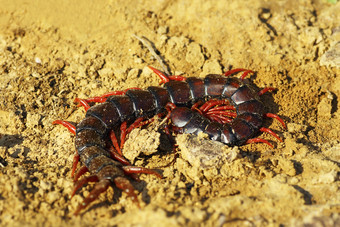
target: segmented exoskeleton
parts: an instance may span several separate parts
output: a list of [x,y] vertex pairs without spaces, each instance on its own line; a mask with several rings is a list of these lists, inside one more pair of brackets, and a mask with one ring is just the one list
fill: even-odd
[[[111,183],[126,192],[136,202],[137,198],[133,188],[127,177],[129,175],[136,178],[134,174],[139,173],[153,174],[161,178],[157,172],[141,167],[132,166],[123,157],[121,151],[126,136],[132,129],[149,123],[154,115],[165,116],[170,122],[166,128],[169,134],[169,129],[177,132],[197,134],[203,132],[207,133],[212,140],[216,140],[231,146],[240,145],[248,143],[261,142],[271,145],[267,140],[253,137],[260,131],[269,133],[282,141],[276,134],[269,129],[262,127],[264,116],[277,118],[285,128],[284,122],[276,114],[266,113],[264,104],[260,99],[260,95],[274,88],[266,88],[257,93],[247,84],[243,82],[244,76],[253,71],[242,69],[235,69],[227,72],[223,75],[208,75],[204,78],[173,76],[168,77],[154,68],[150,67],[162,80],[164,87],[151,86],[144,90],[133,88],[122,91],[108,93],[102,96],[88,99],[75,99],[87,110],[85,118],[75,127],[71,123],[59,120],[54,122],[65,126],[76,135],[75,144],[77,152],[75,156],[72,173],[73,177],[79,159],[83,166],[75,176],[75,180],[88,171],[92,175],[77,182],[72,195],[86,182],[97,182],[93,190],[76,211],[76,215],[91,202],[97,198],[100,193],[105,191]],[[232,78],[227,76],[242,71],[244,72],[240,79]],[[121,131],[119,147],[116,131]],[[90,102],[100,102],[90,108]]]

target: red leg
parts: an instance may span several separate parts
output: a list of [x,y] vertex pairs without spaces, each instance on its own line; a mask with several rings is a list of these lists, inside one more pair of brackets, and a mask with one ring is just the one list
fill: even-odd
[[117,188],[118,188],[125,192],[132,200],[132,201],[136,203],[139,208],[140,208],[139,202],[138,201],[137,196],[134,192],[134,188],[128,179],[127,179],[123,177],[116,177],[114,180],[114,182]]
[[170,81],[171,80],[167,77],[169,76],[167,76],[158,70],[150,66],[147,67],[150,68],[153,72],[157,74],[161,80],[161,83],[166,83]]
[[103,192],[105,192],[108,188],[110,184],[110,181],[106,179],[104,180],[99,181],[101,182],[96,183],[94,188],[90,193],[83,201],[78,207],[75,212],[74,215],[78,215],[81,210],[85,208],[92,202],[96,199],[97,199],[99,195]]
[[278,120],[282,125],[285,129],[287,129],[286,125],[282,119],[277,115],[272,113],[266,113],[265,116],[270,118],[274,118]]
[[267,87],[258,92],[259,97],[260,96],[269,91],[273,91],[276,89],[272,87]]
[[233,119],[223,116],[218,116],[222,119],[223,123],[222,121],[223,124],[230,123],[234,120]]
[[199,101],[193,104],[191,108],[193,110],[198,112],[202,115],[204,114],[202,112],[198,107],[203,104],[203,101],[199,100]]
[[138,128],[148,124],[152,122],[157,118],[155,117],[161,117],[165,115],[162,113],[160,113],[151,118],[144,121],[141,120],[145,119],[143,117],[139,118],[132,124],[131,124],[127,130],[127,134],[129,134],[134,128]]
[[209,116],[205,116],[210,120],[221,124],[223,124],[223,122],[220,117],[221,116],[211,115],[207,115]]
[[170,81],[171,80],[181,81],[185,81],[186,79],[186,77],[176,75],[168,76],[167,76],[158,70],[150,66],[148,66],[152,71],[158,75],[161,80],[161,83],[160,84],[166,83]]
[[122,91],[115,91],[106,93],[100,96],[93,97],[91,98],[85,99],[86,102],[97,102],[101,103],[105,102],[108,97],[113,96],[119,95],[123,95],[129,90],[141,90],[141,88],[135,87],[131,87],[133,88],[129,88]]
[[210,100],[206,102],[199,108],[203,113],[204,113],[208,111],[211,107],[219,105],[228,104],[229,104],[229,102],[224,100]]
[[174,103],[168,102],[170,103],[167,103],[165,107],[167,110],[169,112],[176,108],[176,105]]
[[126,129],[127,131],[127,122],[125,121],[121,124],[120,129],[121,132],[120,137],[120,149],[122,150],[123,145],[125,142],[125,140],[127,132]]
[[100,96],[92,97],[93,98],[83,99],[77,98],[73,101],[76,103],[79,103],[78,106],[82,106],[84,107],[86,111],[91,107],[89,104],[89,103],[94,102],[101,103],[105,102],[108,97],[116,95],[123,95],[129,90],[141,90],[141,88],[134,87],[121,91],[115,91],[104,94]]
[[134,128],[139,127],[139,125],[144,118],[142,117],[141,117],[137,119],[136,118],[135,122],[130,125],[128,129],[127,127],[127,123],[125,122],[124,121],[121,125],[120,131],[121,129],[120,144],[120,148],[122,151],[125,142],[126,136],[127,134],[131,132]]
[[123,150],[124,145],[126,140],[126,136],[135,128],[141,127],[145,125],[150,123],[155,120],[155,117],[159,117],[163,115],[161,114],[157,114],[152,118],[148,119],[144,121],[143,122],[144,117],[137,118],[134,123],[133,123],[127,128],[126,129],[127,125],[126,122],[123,122],[120,129],[121,130],[120,143],[120,150]]
[[237,113],[236,112],[220,111],[209,111],[209,112],[205,114],[207,115],[220,115],[232,117],[234,118],[237,117]]
[[240,78],[241,80],[245,80],[244,79],[249,73],[253,73],[253,71],[252,70],[248,70],[244,72]]
[[236,108],[233,106],[219,106],[209,109],[207,113],[209,113],[210,111],[214,111],[229,110],[234,110],[235,112]]
[[229,118],[219,114],[213,114],[205,116],[207,117],[213,121],[216,121],[222,124],[229,123],[233,120]]
[[187,78],[182,76],[176,75],[171,75],[173,76],[169,76],[169,80],[181,81],[185,81],[186,79]]
[[164,128],[165,133],[169,136],[171,136],[171,131],[170,133],[169,125],[165,125]]
[[91,107],[88,102],[84,99],[76,98],[74,101],[74,103],[78,103],[77,107],[78,106],[83,106],[86,112],[90,107]]
[[281,142],[283,142],[281,138],[275,133],[271,130],[267,128],[262,127],[261,129],[260,127],[260,131],[263,132],[265,132],[270,134],[276,138]]
[[119,147],[118,141],[117,139],[114,131],[111,131],[110,133],[110,137],[113,145],[119,155],[123,156],[121,151],[120,149],[120,145]]
[[129,161],[128,161],[122,156],[118,154],[112,146],[108,149],[110,149],[110,153],[112,158],[118,161],[124,165],[130,165]]
[[138,173],[151,174],[156,176],[160,178],[162,178],[162,176],[160,174],[153,170],[142,167],[132,166],[123,166],[122,169],[123,169],[125,173],[131,174],[134,173]]
[[79,189],[85,184],[89,182],[96,182],[98,181],[98,177],[94,175],[90,175],[92,176],[89,176],[78,181],[77,181],[75,185],[72,193],[70,197],[72,198],[74,196],[78,189]]
[[228,117],[233,117],[234,119],[237,115],[237,113],[233,112],[225,111],[228,110],[235,110],[235,106],[217,106],[220,105],[227,105],[231,104],[228,101],[224,100],[210,100],[202,105],[200,108],[201,112],[202,110],[203,115],[211,119],[211,120],[219,122],[224,124],[225,123],[230,123],[232,120]]
[[82,166],[78,171],[75,176],[74,178],[74,182],[77,182],[79,178],[87,172],[88,172],[88,168],[86,166]]
[[246,142],[246,144],[255,143],[265,143],[271,147],[272,149],[273,147],[273,145],[266,140],[264,139],[258,138],[254,138],[252,139],[248,139]]
[[217,101],[215,100],[210,100],[202,104],[199,108],[199,110],[203,113],[205,112],[210,108],[216,104],[212,104],[211,106],[211,103]]
[[[214,121],[218,122],[222,124],[229,123],[233,120],[229,118],[230,117],[236,117],[237,115],[236,113],[227,111],[225,110],[235,110],[235,107],[230,105],[230,103],[226,100],[212,100],[205,102],[202,106],[200,101],[194,104],[191,109],[192,109],[198,112],[212,121]],[[199,109],[198,106],[201,105]],[[229,117],[225,117],[228,116],[230,116]],[[221,105],[223,106],[218,106]]]
[[230,70],[224,73],[225,76],[229,76],[235,73],[242,72],[243,71],[247,71],[247,69],[239,68],[235,68],[237,69]]
[[170,119],[170,117],[172,110],[176,108],[176,105],[173,103],[169,103],[171,102],[167,103],[165,107],[168,113],[167,114],[165,118],[163,119],[165,120]]
[[199,108],[197,107],[201,105],[204,104],[202,100],[200,100],[198,101],[192,105],[192,108]]
[[192,105],[191,109],[197,112],[201,115],[203,115],[202,111],[198,108],[197,107],[193,107]]
[[74,156],[72,168],[71,175],[72,179],[74,176],[74,174],[77,167],[78,162],[79,162],[80,157],[78,153],[76,152]]
[[[144,117],[137,118],[134,123],[131,124],[128,128],[123,131],[121,127],[122,134],[121,135],[120,148],[122,151],[125,141],[126,137],[133,129],[141,127],[150,123],[154,121],[156,117],[160,117],[164,114],[160,113],[151,118],[144,121],[143,122]],[[123,134],[123,138],[122,136]]]
[[144,118],[142,117],[139,118],[137,118],[134,123],[131,124],[126,131],[127,131],[127,135],[128,134],[135,128],[141,127],[142,126],[146,124],[142,124],[142,122]]
[[235,69],[228,71],[224,73],[225,76],[229,76],[235,73],[242,72],[244,72],[240,78],[241,80],[245,80],[244,79],[249,73],[253,73],[253,71],[251,70],[244,69],[240,68],[236,68],[238,69]]
[[134,123],[129,126],[130,127],[126,129],[126,125],[125,127],[125,131],[124,129],[123,131],[121,126],[121,135],[120,148],[122,151],[125,141],[127,133],[128,134],[135,128],[139,127],[144,125],[145,124],[141,124],[143,119],[145,118],[141,117],[137,119],[136,119]]
[[[126,165],[131,165],[129,161],[127,160],[122,156],[118,154],[112,146],[109,149],[111,157],[116,160],[120,162],[121,164]],[[139,181],[139,179],[137,175],[136,174],[132,174],[130,175],[134,180]]]
[[53,121],[52,124],[60,124],[67,128],[71,133],[75,135],[76,133],[76,126],[75,126],[71,123],[67,121],[59,120],[55,120],[57,121]]

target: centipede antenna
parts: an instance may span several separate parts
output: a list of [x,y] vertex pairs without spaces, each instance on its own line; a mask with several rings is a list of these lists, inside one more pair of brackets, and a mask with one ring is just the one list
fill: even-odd
[[156,49],[153,43],[144,37],[140,37],[135,34],[133,34],[133,38],[134,37],[140,41],[146,47],[147,47],[150,52],[156,59],[158,61],[162,68],[164,73],[168,76],[170,75],[170,73],[168,69],[168,66],[164,63],[164,59],[158,54],[157,53]]

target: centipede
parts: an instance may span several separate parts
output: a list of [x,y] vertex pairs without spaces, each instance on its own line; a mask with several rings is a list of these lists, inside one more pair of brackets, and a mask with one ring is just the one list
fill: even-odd
[[[229,146],[239,146],[252,143],[264,143],[269,146],[274,147],[268,140],[257,137],[260,133],[268,133],[281,142],[283,141],[277,134],[270,129],[262,126],[266,118],[277,119],[285,129],[285,122],[276,114],[266,112],[266,107],[260,97],[265,93],[275,89],[271,87],[267,87],[257,92],[250,84],[245,81],[245,77],[254,72],[250,70],[239,68],[228,71],[222,75],[210,74],[204,78],[177,76],[167,76],[159,70],[149,66],[150,69],[160,77],[162,86],[151,86],[145,89],[131,88],[121,91],[115,91],[103,95],[85,99],[76,98],[75,101],[86,110],[85,118],[76,125],[67,121],[57,120],[52,123],[65,126],[75,137],[75,143],[76,151],[74,157],[71,175],[74,179],[75,184],[71,197],[84,185],[90,182],[95,182],[93,189],[77,208],[74,214],[77,215],[111,186],[114,186],[123,191],[139,206],[137,196],[130,180],[138,180],[139,174],[151,174],[159,178],[163,177],[155,170],[131,165],[129,161],[125,159],[122,153],[123,146],[127,136],[133,129],[149,124],[157,117],[164,118],[164,132],[170,136],[174,133],[187,133],[196,135],[202,132],[208,134],[210,139],[221,142]],[[242,73],[239,79],[231,75]],[[76,172],[79,161],[82,165]],[[84,176],[88,171],[89,175]]]

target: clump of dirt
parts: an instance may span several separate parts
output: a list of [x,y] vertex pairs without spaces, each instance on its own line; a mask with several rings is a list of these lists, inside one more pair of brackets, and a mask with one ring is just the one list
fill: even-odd
[[[340,12],[340,3],[332,4],[326,1],[273,1],[251,0],[246,3],[239,1],[189,1],[185,2],[161,1],[116,1],[99,3],[87,0],[75,3],[69,2],[37,1],[33,2],[0,0],[2,6],[0,13],[0,226],[63,226],[67,225],[106,226],[127,225],[154,226],[160,223],[166,226],[220,226],[251,225],[262,226],[285,225],[301,226],[309,224],[340,225],[339,187],[340,159],[340,87],[338,53]],[[266,120],[264,125],[284,138],[283,144],[267,134],[258,135],[274,144],[274,148],[261,144],[252,144],[231,148],[197,137],[185,135],[176,136],[180,148],[173,152],[168,140],[152,127],[131,132],[123,152],[135,165],[153,169],[162,173],[163,179],[150,175],[140,175],[140,181],[131,180],[140,201],[141,209],[123,192],[112,186],[77,217],[72,214],[93,187],[93,183],[81,188],[73,198],[68,198],[73,189],[73,181],[70,176],[74,151],[74,136],[63,127],[52,125],[53,120],[61,119],[76,123],[84,118],[85,111],[72,102],[76,97],[85,98],[134,87],[159,86],[159,80],[147,66],[160,67],[159,63],[145,46],[132,35],[136,34],[151,41],[173,75],[204,77],[210,73],[219,74],[234,68],[246,68],[255,71],[246,81],[259,87],[276,87],[276,91],[260,96],[269,112],[279,115],[287,124],[287,132],[277,120]]]

